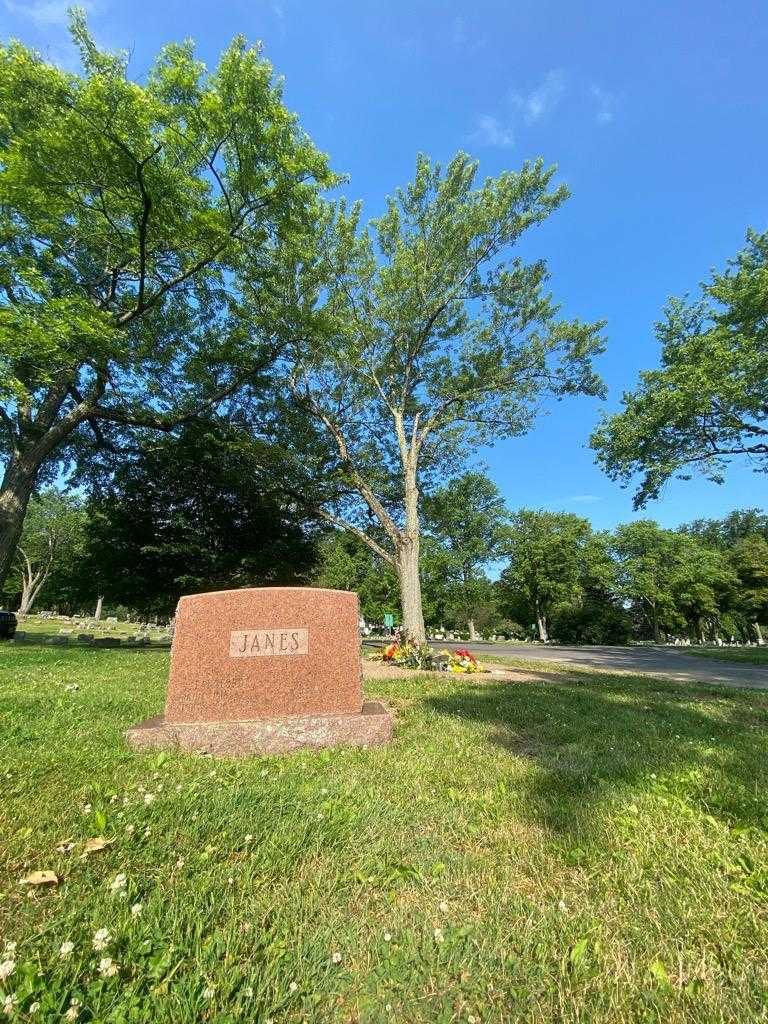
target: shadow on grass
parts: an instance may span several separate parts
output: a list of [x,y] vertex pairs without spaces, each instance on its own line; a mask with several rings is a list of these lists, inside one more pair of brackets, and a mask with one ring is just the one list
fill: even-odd
[[524,773],[520,783],[525,792],[523,814],[553,830],[590,833],[600,826],[600,806],[626,801],[628,806],[645,790],[666,798],[684,814],[685,806],[718,818],[729,825],[768,827],[768,695],[623,676],[536,672],[523,681],[468,684],[455,692],[427,697],[424,703],[438,713],[481,725],[490,744],[532,763],[537,770]]

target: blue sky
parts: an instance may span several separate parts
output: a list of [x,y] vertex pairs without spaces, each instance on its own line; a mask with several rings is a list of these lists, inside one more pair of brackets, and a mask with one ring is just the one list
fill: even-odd
[[[460,148],[479,157],[482,175],[495,174],[538,155],[559,165],[559,176],[574,192],[571,201],[526,240],[525,254],[549,260],[553,291],[568,316],[607,320],[608,349],[599,366],[611,390],[606,405],[582,398],[556,406],[527,438],[507,441],[483,454],[510,507],[544,507],[579,512],[602,528],[633,517],[630,496],[596,469],[586,442],[601,408],[617,409],[622,391],[633,386],[639,369],[658,364],[658,347],[651,329],[669,295],[687,292],[741,247],[747,226],[768,228],[768,75],[768,4],[763,0],[631,3],[474,0],[472,4],[387,0],[311,3],[289,0],[238,2],[93,0],[86,4],[95,35],[102,44],[131,50],[133,76],[142,77],[161,43],[191,35],[209,66],[236,32],[264,41],[266,52],[286,81],[285,98],[319,146],[331,154],[334,167],[350,175],[349,195],[362,198],[370,215],[379,213],[384,196],[410,179],[418,150],[445,161]],[[734,465],[724,487],[703,482],[675,482],[644,512],[668,526],[700,516],[720,516],[735,507],[765,506],[768,478]],[[0,0],[0,36],[18,36],[60,63],[75,63],[65,30],[67,4],[58,0]]]

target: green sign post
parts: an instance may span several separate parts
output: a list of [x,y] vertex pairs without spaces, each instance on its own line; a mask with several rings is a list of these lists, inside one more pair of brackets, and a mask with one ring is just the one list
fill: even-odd
[[394,627],[394,615],[391,613],[385,613],[384,618],[384,624],[386,628],[391,629]]

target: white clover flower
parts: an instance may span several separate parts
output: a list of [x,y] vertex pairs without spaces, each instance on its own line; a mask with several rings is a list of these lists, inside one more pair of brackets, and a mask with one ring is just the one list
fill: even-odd
[[444,900],[439,903],[439,909],[441,913],[447,913],[449,909],[449,904]]
[[0,981],[5,981],[14,971],[16,965],[14,959],[5,959],[0,965]]
[[383,936],[385,942],[389,942],[392,940],[392,936],[390,932],[385,932]]
[[37,1013],[40,1007],[40,1002],[36,1001],[31,1003],[27,1011],[29,1014],[33,1014]]
[[564,900],[560,899],[558,903],[558,910],[564,913],[567,909],[567,905]]
[[247,834],[244,838],[244,842],[246,843],[250,843],[253,839],[253,835],[251,834]]
[[468,1024],[479,1024],[478,1019],[474,1016],[470,1014],[469,1016],[468,1014],[467,1020]]
[[144,802],[146,806],[150,804],[156,799],[155,794],[147,792],[144,796]]
[[215,989],[212,987],[207,987],[203,992],[203,998],[208,999],[212,999],[215,994]]
[[18,997],[14,994],[9,994],[4,997],[3,1006],[3,1011],[7,1016],[11,1016],[13,1014],[15,1007],[18,1002]]
[[92,805],[90,803],[86,803],[83,807],[83,814],[88,814],[90,813],[92,809]]
[[61,944],[59,951],[59,959],[66,959],[70,956],[74,949],[74,943],[71,941],[66,941]]
[[78,999],[72,999],[70,1005],[65,1015],[65,1019],[71,1022],[76,1021],[79,1015],[82,1004]]
[[118,892],[126,888],[127,881],[127,876],[121,872],[116,875],[110,885],[110,890],[113,892]]
[[135,918],[139,917],[143,911],[143,907],[141,903],[135,903],[131,908],[131,917]]
[[342,955],[339,951],[332,953],[332,962],[335,964],[340,964],[342,961]]
[[135,832],[135,825],[133,824],[128,824],[126,827],[126,834],[131,835]]
[[297,982],[293,981],[292,981],[289,986],[289,992],[294,993],[298,990],[298,986]]
[[183,789],[182,784],[177,784],[175,788],[176,792],[179,792]]
[[177,869],[179,869],[183,868],[185,863],[184,859],[180,857],[177,861],[175,865]]
[[438,928],[434,928],[434,938],[436,943],[442,943],[444,940],[444,935],[442,929]]
[[98,968],[98,973],[103,977],[113,977],[119,972],[119,965],[114,962],[111,957],[101,958]]
[[100,928],[94,935],[93,940],[93,946],[94,950],[99,951],[105,949],[108,945],[111,939],[108,929],[104,928]]
[[254,994],[254,990],[252,986],[248,986],[245,991],[245,994],[247,998],[252,998]]
[[234,881],[233,877],[229,877],[228,880],[228,885],[232,886],[233,884],[234,886]]

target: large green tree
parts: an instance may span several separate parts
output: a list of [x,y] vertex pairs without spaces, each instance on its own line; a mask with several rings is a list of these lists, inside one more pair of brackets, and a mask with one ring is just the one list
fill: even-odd
[[569,395],[601,393],[602,386],[592,367],[592,357],[601,350],[600,325],[563,320],[546,289],[547,271],[543,261],[525,263],[513,250],[527,229],[545,220],[567,197],[565,186],[553,186],[554,169],[537,162],[476,184],[477,164],[461,153],[444,168],[420,155],[414,181],[388,200],[385,214],[366,228],[360,226],[360,207],[327,206],[319,227],[320,240],[315,257],[300,267],[296,287],[304,308],[316,313],[316,329],[290,346],[287,380],[295,407],[315,423],[297,459],[315,479],[322,477],[328,489],[318,511],[330,524],[353,532],[397,571],[405,629],[417,640],[425,636],[420,576],[421,522],[420,494],[455,472],[477,445],[527,432],[543,402]]
[[682,531],[694,537],[704,544],[724,554],[738,580],[732,599],[732,611],[736,616],[745,637],[755,636],[759,643],[763,642],[762,624],[768,623],[768,515],[758,508],[735,510],[722,519],[698,519],[682,527]]
[[660,369],[642,372],[637,390],[624,394],[622,411],[605,419],[591,437],[598,461],[612,478],[628,483],[639,473],[642,478],[634,500],[637,508],[656,496],[671,477],[687,478],[695,470],[720,483],[729,460],[746,455],[756,472],[768,472],[768,233],[748,232],[746,248],[720,273],[715,273],[698,300],[672,299],[666,308],[664,320],[657,325],[657,335],[662,347]]
[[540,641],[548,642],[550,619],[558,605],[576,602],[581,596],[585,580],[599,578],[605,571],[606,558],[603,546],[597,541],[588,521],[571,513],[536,510],[522,510],[512,515],[510,526],[505,529],[504,551],[510,562],[500,578],[500,585],[511,615],[527,622],[534,621]]
[[[87,554],[82,567],[79,602],[89,604],[100,594],[112,605],[120,604],[147,614],[171,615],[181,594],[249,586],[285,585],[307,582],[316,561],[314,530],[305,526],[296,508],[274,491],[269,465],[275,454],[244,432],[226,425],[194,422],[169,436],[146,437],[136,453],[116,470],[106,492],[94,497],[89,505],[90,523]],[[79,603],[73,594],[69,601]]]
[[737,582],[725,557],[718,551],[707,547],[695,538],[677,531],[664,529],[652,520],[639,520],[618,526],[614,534],[613,551],[617,561],[618,593],[626,600],[631,601],[646,624],[652,638],[660,643],[664,633],[688,630],[701,640],[707,631],[715,634],[719,615]]
[[69,572],[77,575],[87,540],[88,516],[81,497],[50,488],[33,497],[28,510],[12,573],[9,577],[7,590],[20,594],[19,612],[24,615],[29,612],[52,576],[57,573]]
[[[82,56],[83,74],[66,72],[15,41],[0,48],[0,455],[5,466],[0,491],[0,585],[11,564],[31,492],[71,451],[68,447],[83,430],[102,443],[112,424],[167,429],[227,397],[272,360],[280,347],[269,308],[278,258],[305,231],[318,186],[333,182],[325,161],[284,106],[270,63],[239,37],[224,51],[216,69],[208,73],[189,43],[164,47],[142,84],[129,78],[127,55],[99,51],[79,14],[74,14],[72,30]],[[248,286],[237,287],[247,267]]]
[[509,516],[498,488],[487,476],[476,471],[469,471],[455,477],[423,500],[423,517],[426,531],[441,544],[444,554],[443,564],[444,584],[448,590],[448,601],[468,628],[470,641],[476,639],[476,619],[490,603],[490,584],[484,572],[490,562],[500,555],[504,534],[503,528]]

